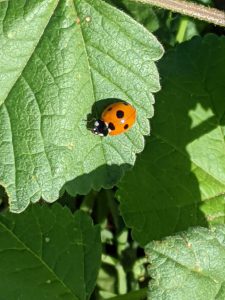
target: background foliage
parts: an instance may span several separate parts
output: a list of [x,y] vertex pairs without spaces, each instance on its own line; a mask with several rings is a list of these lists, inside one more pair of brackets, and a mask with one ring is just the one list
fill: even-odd
[[[190,293],[192,299],[224,299],[224,247],[225,231],[224,224],[225,162],[224,142],[225,94],[224,84],[225,74],[225,45],[224,30],[197,20],[128,0],[68,0],[55,0],[15,1],[0,1],[0,181],[2,185],[0,192],[0,285],[1,291],[0,300],[31,299],[112,299],[116,300],[157,299],[189,299]],[[114,98],[125,99],[138,109],[138,119],[134,127],[125,135],[101,139],[93,135],[87,128],[90,124],[85,121],[99,116],[103,108]],[[224,9],[219,1],[200,0],[195,2]],[[29,202],[38,202],[25,209]],[[57,204],[49,203],[59,199]]]

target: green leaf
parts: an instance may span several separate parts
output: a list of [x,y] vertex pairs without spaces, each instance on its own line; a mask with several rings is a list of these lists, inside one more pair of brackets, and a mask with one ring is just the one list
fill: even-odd
[[26,212],[19,215],[8,213],[0,218],[0,279],[1,299],[32,299],[36,300],[45,299],[51,300],[52,299],[84,300],[89,299],[90,295],[94,288],[98,271],[100,266],[101,256],[101,249],[100,232],[99,227],[93,226],[91,219],[84,213],[79,211],[72,215],[69,210],[58,205],[50,207],[31,206]]
[[[159,90],[159,76],[154,61],[159,59],[163,52],[162,47],[152,35],[128,16],[100,0],[83,0],[33,1],[29,4],[23,0],[13,0],[0,2],[0,16],[1,20],[0,43],[4,48],[0,61],[0,66],[4,73],[0,78],[1,103],[0,110],[0,181],[8,193],[11,212],[21,212],[26,208],[30,201],[35,202],[42,198],[49,202],[55,201],[59,195],[59,191],[66,182],[76,178],[70,185],[73,193],[86,194],[91,188],[112,187],[120,178],[128,167],[134,164],[136,153],[142,151],[144,146],[143,136],[149,133],[149,119],[153,114],[153,105],[154,99],[152,93]],[[107,103],[106,98],[117,98],[126,100],[134,105],[138,112],[138,119],[134,127],[126,134],[114,137],[101,138],[94,135],[87,129],[87,116],[99,117],[99,113]],[[14,56],[18,63],[7,62]]]
[[138,160],[133,170],[120,182],[117,196],[121,203],[121,211],[127,225],[133,228],[133,237],[143,245],[152,240],[186,229],[190,226],[224,222],[225,164],[225,145],[224,141],[225,119],[225,91],[224,87],[225,69],[225,38],[219,38],[213,35],[209,35],[202,39],[196,38],[177,47],[166,55],[159,65],[163,88],[157,97],[156,106],[156,114],[153,121],[151,137],[147,139],[145,150]]
[[111,3],[114,4],[119,8],[127,13],[134,18],[137,22],[141,24],[151,32],[152,32],[156,31],[159,27],[159,21],[156,14],[151,6],[145,3],[135,2],[132,0],[107,0]]
[[192,228],[187,231],[171,237],[166,238],[162,241],[155,241],[146,246],[146,252],[150,261],[149,270],[149,274],[151,278],[149,285],[149,295],[148,299],[161,299],[166,300],[171,299],[176,300],[187,300],[191,299],[202,300],[225,299],[225,293],[225,225],[219,225],[209,230],[204,228]]
[[53,0],[37,0],[35,1],[30,1],[26,3],[23,1],[4,1],[0,3],[0,18],[1,22],[0,29],[0,68],[1,72],[0,77],[0,105],[5,102],[12,88],[19,78],[22,72],[27,64],[39,41],[59,1]]

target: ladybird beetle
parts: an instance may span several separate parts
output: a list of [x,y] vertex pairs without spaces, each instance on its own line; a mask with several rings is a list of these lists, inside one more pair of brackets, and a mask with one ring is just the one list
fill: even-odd
[[136,120],[136,110],[133,106],[126,102],[122,101],[121,102],[117,102],[110,105],[106,107],[101,116],[101,118],[95,121],[94,126],[92,130],[93,133],[100,136],[114,135],[118,135],[125,132],[132,127]]

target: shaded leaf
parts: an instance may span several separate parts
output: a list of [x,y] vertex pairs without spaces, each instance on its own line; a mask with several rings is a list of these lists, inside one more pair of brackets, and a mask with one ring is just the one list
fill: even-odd
[[159,65],[162,78],[163,89],[157,96],[156,112],[152,127],[152,136],[147,141],[145,150],[138,160],[134,168],[122,181],[119,185],[117,196],[121,202],[121,211],[127,225],[133,228],[133,237],[143,245],[151,240],[160,238],[195,225],[207,225],[207,223],[224,223],[225,163],[224,131],[225,127],[225,91],[224,87],[225,69],[225,39],[210,35],[203,38],[196,38],[177,47],[166,55]]
[[99,228],[93,225],[91,219],[84,213],[79,211],[73,216],[67,208],[63,208],[57,204],[52,207],[44,207],[32,206],[25,212],[19,215],[8,213],[0,217],[0,258],[1,262],[0,269],[0,286],[2,299],[32,299],[36,300],[45,299],[75,299],[84,300],[88,299],[94,288],[98,271],[100,266],[101,254],[101,249],[100,232]]

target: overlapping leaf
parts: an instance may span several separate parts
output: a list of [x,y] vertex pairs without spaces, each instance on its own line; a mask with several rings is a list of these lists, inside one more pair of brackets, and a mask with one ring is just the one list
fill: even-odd
[[149,295],[148,299],[155,300],[161,299],[166,300],[170,299],[177,300],[187,300],[191,299],[202,300],[211,300],[216,299],[221,300],[225,298],[225,229],[224,225],[219,225],[209,230],[204,228],[194,228],[175,236],[169,237],[162,241],[156,241],[149,244],[146,248],[146,252],[150,263],[149,268],[149,274],[151,278],[149,285]]
[[147,29],[151,32],[153,32],[159,29],[159,21],[154,9],[150,6],[148,4],[134,1],[130,0],[106,0],[120,8],[125,12],[127,13],[139,23],[141,24]]
[[[0,79],[1,100],[0,113],[0,182],[9,194],[11,211],[18,212],[24,210],[30,201],[35,202],[41,197],[50,202],[58,198],[59,191],[66,181],[76,178],[68,188],[75,193],[87,193],[91,188],[110,187],[117,182],[128,166],[135,162],[135,154],[143,149],[144,143],[143,135],[149,133],[148,117],[153,115],[152,105],[154,101],[152,93],[159,90],[159,77],[154,61],[162,56],[162,48],[158,41],[141,26],[121,12],[100,0],[57,0],[25,2],[21,0],[12,0],[0,3],[1,29],[0,42],[3,46],[0,61],[1,72]],[[132,103],[138,111],[138,122],[127,134],[113,138],[108,137],[104,139],[94,136],[86,127],[87,115],[91,113],[96,117],[107,102],[99,101],[106,98],[120,98]],[[16,63],[10,62],[10,57],[14,57]]]
[[0,279],[1,299],[18,299],[29,300],[52,299],[84,300],[89,299],[90,295],[94,288],[96,279],[100,265],[101,251],[100,231],[98,227],[94,227],[89,217],[80,211],[73,216],[68,209],[56,205],[51,208],[47,207],[31,207],[24,213],[17,215],[8,213],[0,218]]
[[118,198],[121,202],[121,211],[127,225],[133,228],[133,237],[143,245],[151,240],[159,238],[187,228],[194,225],[205,225],[209,223],[224,222],[225,164],[225,144],[224,140],[225,118],[225,91],[224,87],[225,69],[225,39],[210,35],[202,39],[197,38],[183,44],[167,54],[159,65],[161,72],[163,88],[157,97],[156,114],[153,120],[152,133],[151,137],[147,139],[146,149],[139,158],[134,168],[124,179],[119,186]]

